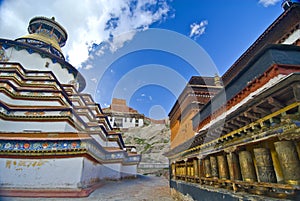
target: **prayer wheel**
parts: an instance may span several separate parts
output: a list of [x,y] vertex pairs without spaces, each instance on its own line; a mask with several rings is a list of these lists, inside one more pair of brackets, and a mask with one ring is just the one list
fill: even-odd
[[298,153],[299,160],[300,158],[300,141],[299,140],[296,144],[296,148]]
[[241,180],[241,175],[240,168],[237,155],[235,153],[231,152],[227,155],[228,168],[229,170],[230,179],[233,180]]
[[280,165],[282,170],[285,182],[289,184],[298,185],[300,184],[300,163],[299,158],[295,144],[291,141],[280,141],[274,143],[276,151],[278,156]]
[[172,163],[171,166],[172,174],[172,178],[175,179],[176,179],[176,163]]
[[204,177],[205,175],[204,163],[202,159],[200,159],[198,160],[199,168],[199,177]]
[[199,175],[199,170],[198,163],[198,159],[194,159],[193,162],[194,170],[194,174],[197,178]]
[[215,156],[210,156],[211,170],[211,174],[213,178],[218,178],[218,165],[217,160]]
[[228,169],[227,161],[224,155],[218,155],[217,158],[218,166],[219,174],[219,178],[222,179],[227,179],[229,178]]
[[185,160],[184,167],[184,173],[185,181],[189,180],[188,179],[188,175],[187,177],[188,174],[188,171],[187,160]]
[[194,174],[194,170],[193,163],[191,163],[190,168],[190,174],[188,175],[192,176],[196,175]]
[[256,175],[251,154],[249,151],[241,151],[239,154],[239,159],[243,181],[253,182],[256,181]]
[[211,177],[212,176],[211,171],[211,165],[210,160],[211,159],[207,158],[205,159],[204,160],[204,165],[205,173],[205,177]]
[[254,155],[256,160],[256,164],[258,173],[258,178],[260,182],[266,182],[275,183],[277,182],[272,159],[269,149],[265,148],[258,148],[254,149]]

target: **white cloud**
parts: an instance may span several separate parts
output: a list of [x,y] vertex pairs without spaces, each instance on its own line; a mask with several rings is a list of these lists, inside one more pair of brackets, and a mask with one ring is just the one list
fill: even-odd
[[[0,37],[5,38],[14,39],[27,34],[27,28],[29,20],[33,17],[38,16],[55,17],[58,22],[67,30],[69,38],[66,45],[63,49],[64,54],[71,64],[79,68],[83,62],[87,60],[94,44],[99,44],[104,41],[109,41],[110,49],[114,51],[123,46],[124,42],[132,39],[136,30],[145,30],[154,22],[162,20],[167,16],[170,9],[167,0],[85,0],[81,1],[67,0],[45,0],[41,1],[31,0],[24,1],[24,0],[4,0],[0,5]],[[100,51],[98,54],[104,53]]]
[[109,43],[109,48],[111,52],[115,52],[118,49],[122,47],[123,47],[123,46],[126,41],[130,41],[134,36],[135,35],[135,31],[130,31],[132,32],[128,32],[126,33],[124,32],[119,35],[115,35],[117,36],[112,39],[112,42]]
[[90,53],[88,60],[94,60],[94,56],[91,54]]
[[109,47],[109,45],[105,43],[106,44],[103,43],[99,45],[98,50],[94,53],[98,56],[100,56],[104,54],[106,49],[110,48]]
[[85,70],[89,70],[93,68],[94,67],[90,64],[87,64],[84,68]]
[[97,83],[97,78],[91,78],[91,81],[95,83]]
[[196,39],[201,35],[205,33],[206,25],[208,25],[208,21],[206,20],[204,20],[199,23],[200,24],[195,23],[191,24],[190,27],[191,28],[189,37]]
[[259,4],[261,4],[265,7],[271,6],[276,4],[277,3],[281,1],[279,0],[259,0]]
[[105,108],[108,108],[110,105],[106,103],[103,104]]

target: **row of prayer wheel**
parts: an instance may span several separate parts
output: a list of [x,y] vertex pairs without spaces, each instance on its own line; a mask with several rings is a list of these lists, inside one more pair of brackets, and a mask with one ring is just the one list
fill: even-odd
[[[277,183],[276,173],[275,172],[272,157],[269,149],[265,148],[256,148],[253,150],[256,163],[256,170],[255,168],[252,156],[250,151],[241,151],[237,154],[232,152],[226,155],[210,156],[204,159],[204,165],[205,177],[209,177],[223,179],[237,180],[241,180],[249,182],[255,182],[257,181],[262,182]],[[279,160],[285,183],[296,185],[300,185],[300,162],[298,153],[295,144],[291,141],[280,141],[274,143],[276,152]]]
[[[219,179],[242,180],[248,182],[258,182],[278,183],[274,167],[274,164],[270,150],[267,148],[255,148],[253,151],[256,163],[256,167],[255,169],[253,158],[251,152],[246,150],[244,151],[240,151],[238,154],[233,152],[225,155],[209,156],[202,160],[199,160],[199,165],[195,159],[193,162],[186,162],[186,166],[181,166],[177,169],[175,174],[186,175],[193,175],[194,171],[196,176]],[[296,145],[293,141],[279,141],[274,143],[275,148],[285,184],[300,185],[300,163],[299,156]]]

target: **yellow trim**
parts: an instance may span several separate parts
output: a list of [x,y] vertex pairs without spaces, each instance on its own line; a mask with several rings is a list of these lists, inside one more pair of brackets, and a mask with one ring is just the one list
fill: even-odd
[[260,119],[247,125],[243,127],[233,131],[219,138],[213,140],[207,143],[199,145],[195,147],[189,149],[182,152],[178,153],[179,155],[182,154],[195,150],[200,149],[203,147],[208,146],[211,144],[216,143],[218,140],[227,138],[243,131],[253,127],[256,125],[260,124],[267,120],[271,118],[279,115],[293,108],[300,106],[300,102],[295,102],[275,112]]
[[[243,127],[229,133],[221,137],[222,138],[226,138],[240,132],[249,129],[247,128],[251,128],[255,127],[255,125],[259,124],[259,125],[263,123],[265,121],[271,118],[279,115],[295,107],[300,105],[300,102],[296,102],[283,108],[273,113],[262,118]],[[212,141],[211,142],[219,140],[220,138],[217,139]]]
[[34,34],[30,34],[22,37],[19,39],[23,38],[32,39],[44,42],[44,43],[49,44],[53,46],[55,48],[60,52],[62,53],[61,49],[57,41],[54,37],[50,38],[48,35],[40,33],[39,34],[35,33],[32,33]]
[[24,150],[1,150],[0,153],[0,158],[3,153],[5,153],[5,155],[16,155],[33,156],[50,156],[54,153],[61,155],[67,155],[82,154],[87,153],[87,149],[85,148],[80,148],[78,149],[60,150]]
[[286,180],[286,183],[293,185],[300,185],[300,181],[296,180]]

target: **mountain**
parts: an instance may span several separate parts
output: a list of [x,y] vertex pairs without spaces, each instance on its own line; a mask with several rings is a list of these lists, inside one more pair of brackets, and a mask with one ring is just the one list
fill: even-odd
[[152,122],[148,125],[141,127],[130,128],[123,132],[123,137],[126,145],[132,145],[136,147],[138,153],[142,154],[142,159],[141,164],[149,164],[147,165],[155,164],[159,166],[163,164],[168,165],[168,159],[162,154],[169,150],[170,140],[170,132],[169,125],[163,124],[157,124]]

